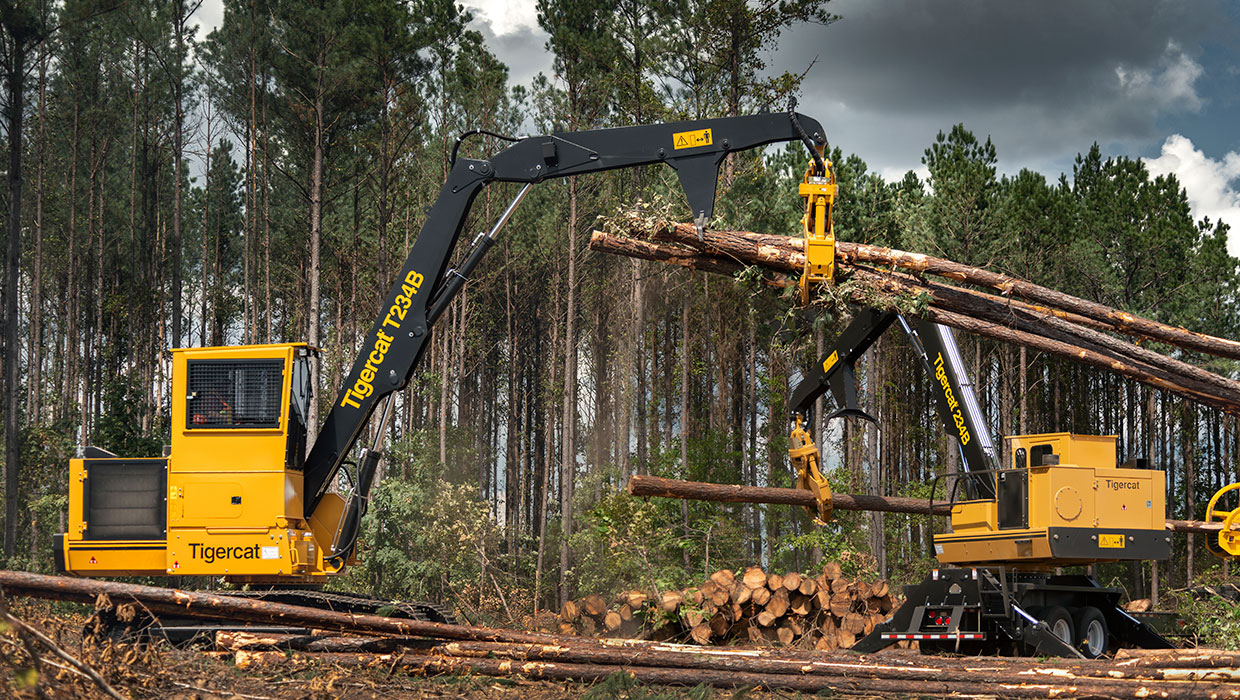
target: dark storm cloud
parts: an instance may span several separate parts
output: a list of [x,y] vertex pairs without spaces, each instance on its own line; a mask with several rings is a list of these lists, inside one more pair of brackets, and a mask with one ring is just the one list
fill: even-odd
[[1160,117],[1200,110],[1204,103],[1197,84],[1203,72],[1196,60],[1202,39],[1227,30],[1228,19],[1215,3],[1143,0],[1015,2],[876,0],[840,0],[829,7],[843,18],[832,26],[800,28],[786,36],[769,66],[773,70],[802,71],[815,56],[820,60],[807,78],[803,106],[828,124],[837,144],[868,159],[874,167],[892,170],[913,167],[936,132],[960,121],[977,133],[993,135],[1005,170],[1060,162],[1094,142],[1150,147],[1167,135],[1156,128]]
[[511,84],[529,85],[532,78],[540,72],[550,73],[552,65],[552,57],[545,47],[548,35],[540,29],[523,26],[504,27],[506,33],[498,36],[489,22],[480,13],[476,13],[470,27],[480,32],[488,49],[508,66]]

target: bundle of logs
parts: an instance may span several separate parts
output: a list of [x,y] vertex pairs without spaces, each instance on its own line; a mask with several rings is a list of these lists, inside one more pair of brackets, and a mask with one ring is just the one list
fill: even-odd
[[696,587],[657,593],[632,590],[617,595],[610,606],[602,595],[592,594],[578,601],[568,601],[560,608],[557,631],[563,634],[649,639],[657,641],[690,641],[703,645],[724,645],[738,642],[773,643],[825,650],[846,649],[888,616],[895,606],[886,581],[861,581],[844,576],[840,564],[830,561],[817,576],[802,573],[770,574],[755,566],[740,574],[720,569]]
[[[219,631],[214,634],[215,649],[204,652],[265,674],[333,668],[375,669],[384,674],[401,673],[424,676],[456,674],[584,682],[596,682],[618,674],[640,683],[782,690],[813,694],[877,696],[976,696],[1004,698],[1240,698],[1240,654],[1210,650],[1137,652],[1111,660],[1084,661],[996,658],[967,659],[923,657],[897,651],[868,656],[841,651],[743,647],[709,648],[644,640],[599,639],[526,631],[455,625],[331,611],[200,592],[0,570],[0,587],[5,597],[24,596],[89,603],[114,609],[128,606],[160,615],[258,624],[268,629],[260,632]],[[271,626],[304,628],[300,634],[270,632]]]
[[[858,243],[836,241],[836,292],[848,301],[872,307],[897,309],[919,307],[928,319],[984,337],[1016,344],[1106,369],[1236,415],[1240,413],[1240,383],[1140,345],[1149,342],[1234,360],[1240,359],[1240,342],[1189,331],[1056,291],[1014,277],[931,256]],[[590,245],[593,250],[672,264],[695,270],[731,275],[748,268],[756,269],[768,285],[793,286],[805,263],[802,238],[740,231],[705,231],[701,238],[692,224],[675,223],[632,213],[611,218],[607,223],[608,232],[594,231]]]

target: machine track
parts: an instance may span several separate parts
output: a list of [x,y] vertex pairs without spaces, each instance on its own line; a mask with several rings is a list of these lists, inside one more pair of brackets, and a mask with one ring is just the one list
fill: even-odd
[[[87,633],[97,638],[130,643],[164,639],[176,646],[213,645],[216,631],[249,631],[268,634],[306,634],[310,631],[302,626],[256,625],[244,622],[213,621],[194,618],[153,617],[143,612],[129,621],[121,621],[113,608],[98,612],[87,628]],[[383,616],[449,624],[461,624],[461,620],[449,606],[421,601],[394,601],[362,594],[335,593],[311,589],[273,589],[252,591],[219,591],[219,595],[293,605],[337,612]]]

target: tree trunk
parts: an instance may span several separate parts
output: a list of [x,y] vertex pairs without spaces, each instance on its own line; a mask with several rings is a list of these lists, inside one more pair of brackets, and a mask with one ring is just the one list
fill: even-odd
[[[324,115],[326,87],[325,82],[325,57],[321,53],[315,65],[317,77],[314,107],[313,148],[309,187],[310,256],[308,274],[309,287],[308,330],[308,341],[311,346],[319,347],[320,342],[321,291],[320,286],[320,253],[322,233],[322,214],[325,137],[326,124]],[[308,455],[317,434],[318,426],[318,399],[320,382],[321,362],[316,355],[310,355],[311,383],[315,398],[310,401],[308,413],[308,437],[306,449]]]
[[[680,405],[680,435],[679,442],[682,472],[687,479],[689,475],[688,449],[689,413],[689,324],[690,320],[689,309],[689,295],[685,294],[682,299],[681,338],[681,364]],[[682,534],[686,543],[692,542],[691,537],[688,505],[687,501],[681,501]],[[691,572],[691,561],[688,547],[682,547],[682,555],[684,568],[687,574]]]
[[5,115],[9,149],[7,242],[5,260],[4,306],[4,350],[3,365],[5,400],[4,423],[5,458],[5,504],[4,555],[7,560],[15,556],[19,503],[19,409],[20,403],[18,330],[19,322],[17,306],[21,245],[22,161],[25,64],[28,46],[26,37],[9,35],[10,61],[6,78],[7,106]]
[[182,341],[182,209],[183,187],[182,166],[184,146],[184,134],[183,67],[185,58],[184,35],[186,20],[184,0],[174,0],[175,68],[173,72],[174,116],[173,166],[174,190],[171,239],[169,243],[172,250],[172,347],[181,347]]
[[568,254],[566,319],[564,357],[564,389],[561,448],[561,525],[562,529],[560,555],[559,590],[561,604],[570,597],[568,574],[571,564],[570,538],[572,533],[573,517],[573,498],[576,469],[576,440],[575,432],[577,417],[576,393],[577,385],[577,348],[576,325],[577,308],[576,287],[576,248],[578,207],[578,191],[576,178],[569,178],[567,183],[569,199],[568,232]]

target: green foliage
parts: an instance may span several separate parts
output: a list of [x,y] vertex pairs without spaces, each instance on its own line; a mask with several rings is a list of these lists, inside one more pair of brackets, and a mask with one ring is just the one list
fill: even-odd
[[1205,647],[1230,650],[1240,650],[1240,605],[1217,597],[1212,597],[1198,600],[1185,592],[1175,597],[1176,604],[1175,611],[1180,618],[1188,621],[1196,644]]
[[121,376],[110,377],[105,383],[103,395],[103,410],[96,427],[96,439],[98,446],[122,456],[152,457],[160,455],[162,447],[168,439],[166,422],[154,431],[142,427],[143,415],[149,415],[149,408],[144,407],[145,395],[138,386],[136,377]]

